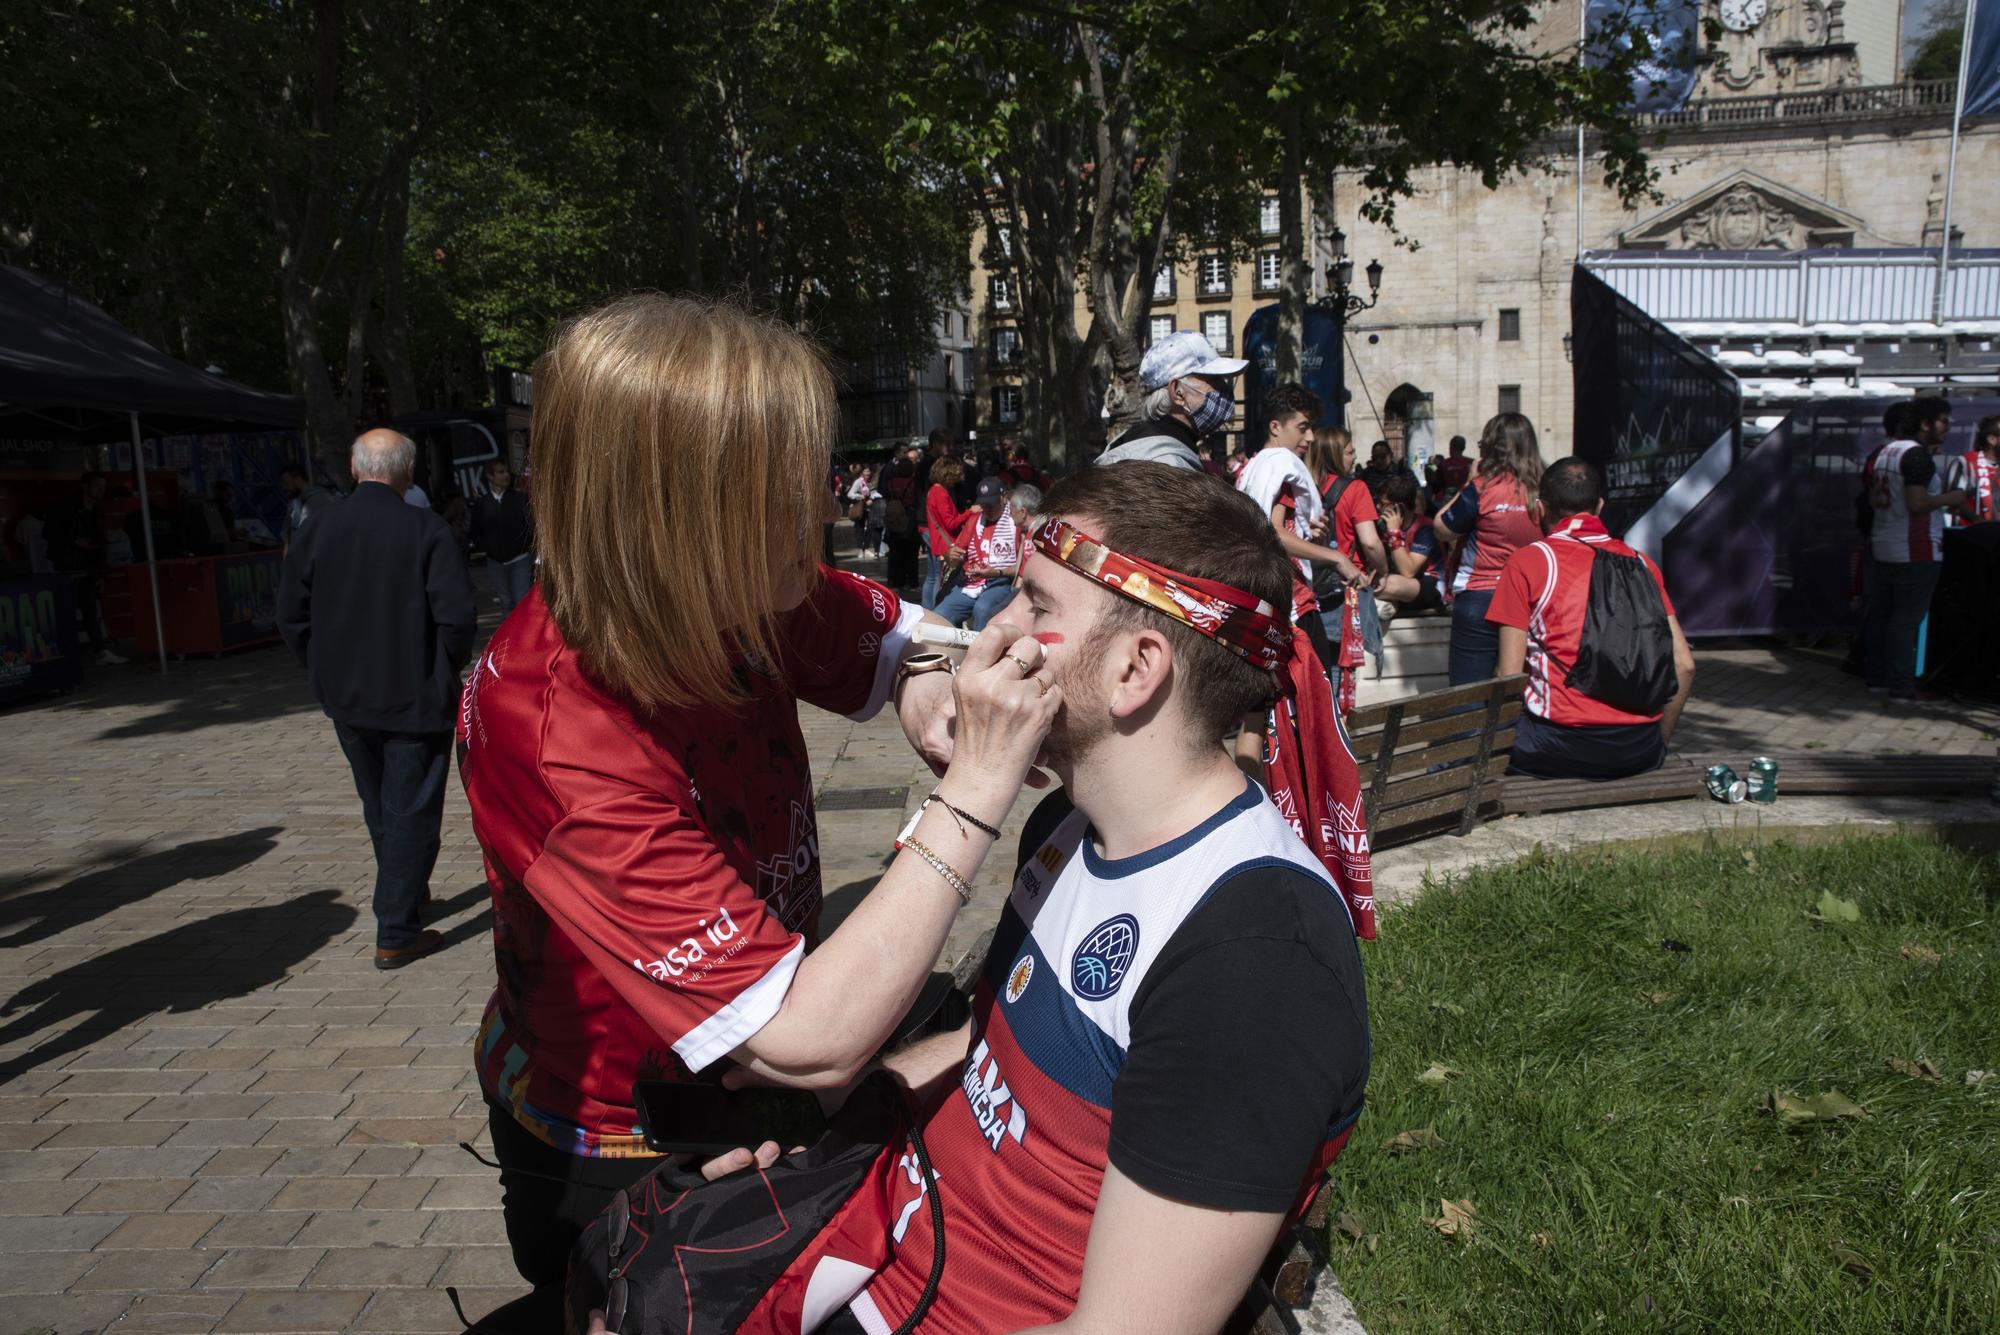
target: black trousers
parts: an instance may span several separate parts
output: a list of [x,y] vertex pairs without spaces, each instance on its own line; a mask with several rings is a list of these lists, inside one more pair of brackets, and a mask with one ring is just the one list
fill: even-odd
[[403,733],[356,727],[336,722],[336,732],[351,769],[372,843],[377,870],[373,901],[378,947],[393,949],[410,945],[421,933],[421,911],[429,900],[429,879],[438,857],[447,765],[452,741],[451,733]]
[[512,1114],[488,1101],[494,1156],[501,1165],[504,1221],[516,1269],[534,1288],[534,1292],[488,1315],[473,1328],[485,1335],[550,1335],[565,1329],[562,1308],[569,1254],[584,1228],[603,1211],[615,1193],[645,1175],[660,1162],[654,1158],[600,1158],[572,1155],[553,1148],[521,1127]]

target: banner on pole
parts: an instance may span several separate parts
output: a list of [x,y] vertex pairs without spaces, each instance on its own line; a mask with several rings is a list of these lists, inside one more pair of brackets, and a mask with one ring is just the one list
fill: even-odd
[[1988,0],[1983,4],[1968,0],[1976,6],[1971,16],[1968,59],[1965,64],[1964,115],[2000,114],[2000,0]]

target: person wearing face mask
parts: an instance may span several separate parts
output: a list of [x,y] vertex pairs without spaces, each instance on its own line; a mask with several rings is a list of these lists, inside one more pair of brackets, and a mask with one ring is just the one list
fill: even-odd
[[1235,410],[1229,381],[1246,367],[1245,360],[1221,357],[1204,336],[1192,331],[1177,331],[1153,343],[1141,362],[1140,383],[1145,396],[1142,419],[1120,435],[1096,461],[1098,466],[1133,461],[1150,461],[1199,472],[1202,466],[1197,446],[1201,438],[1225,427]]

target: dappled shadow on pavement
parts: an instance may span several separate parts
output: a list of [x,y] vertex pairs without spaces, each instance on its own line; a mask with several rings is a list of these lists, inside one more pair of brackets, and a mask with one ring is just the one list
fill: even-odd
[[0,1047],[29,1041],[35,1034],[69,1025],[23,1054],[0,1061],[0,1088],[14,1077],[88,1046],[99,1036],[161,1012],[188,1014],[277,982],[356,922],[357,914],[333,889],[320,889],[283,902],[215,914],[84,960],[32,983],[0,1006]]
[[0,883],[0,930],[0,948],[30,946],[182,883],[221,876],[247,866],[274,849],[282,827],[271,826],[139,854],[133,845],[118,845],[96,851],[83,871],[60,884],[36,889],[37,879]]
[[1983,700],[1947,700],[1924,704],[1893,704],[1868,692],[1860,679],[1842,672],[1837,658],[1807,650],[1732,642],[1724,645],[1696,645],[1697,670],[1693,694],[1674,739],[1674,750],[1687,754],[1825,751],[1838,752],[1919,753],[1934,751],[1940,734],[1958,742],[1980,742],[2000,733],[2000,709]]

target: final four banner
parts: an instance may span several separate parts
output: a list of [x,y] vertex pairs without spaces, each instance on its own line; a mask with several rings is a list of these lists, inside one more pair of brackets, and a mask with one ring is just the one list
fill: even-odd
[[1637,50],[1637,61],[1632,67],[1628,108],[1634,112],[1675,112],[1687,103],[1695,82],[1699,49],[1700,0],[1587,0],[1584,58],[1591,66],[1603,68]]

